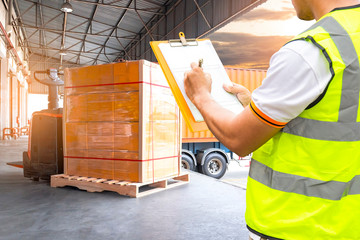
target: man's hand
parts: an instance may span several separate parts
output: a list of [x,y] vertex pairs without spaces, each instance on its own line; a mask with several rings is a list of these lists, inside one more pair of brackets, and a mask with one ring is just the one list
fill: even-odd
[[225,90],[226,91],[235,95],[236,95],[238,99],[244,107],[245,107],[250,104],[251,100],[251,94],[249,90],[243,86],[239,84],[233,83],[233,85],[224,84],[223,87]]
[[191,65],[192,70],[188,72],[185,73],[184,82],[185,91],[190,100],[197,106],[205,96],[209,96],[211,92],[211,86],[212,82],[210,74],[204,73],[202,69],[198,65],[198,63],[197,63],[192,62]]
[[248,89],[238,84],[231,85],[233,86],[224,85],[225,90],[236,95],[245,108],[240,114],[235,114],[219,105],[211,96],[211,85],[212,81],[210,75],[206,74],[198,65],[198,63],[192,63],[191,66],[192,70],[186,73],[185,74],[184,85],[186,93],[191,101],[194,103],[202,115],[207,125],[216,138],[229,149],[240,156],[245,156],[252,152],[262,145],[277,133],[280,129],[268,125],[264,123],[252,113],[249,107],[245,107],[251,102],[251,95]]

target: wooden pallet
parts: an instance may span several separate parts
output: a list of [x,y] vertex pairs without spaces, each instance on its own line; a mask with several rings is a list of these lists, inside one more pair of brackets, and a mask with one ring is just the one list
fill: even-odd
[[183,185],[189,183],[189,173],[183,173],[178,176],[166,179],[159,180],[154,183],[136,183],[96,178],[76,176],[73,176],[64,174],[52,175],[51,178],[51,187],[56,187],[73,186],[86,191],[90,192],[94,192],[111,191],[119,193],[120,195],[124,195],[132,197],[140,197],[144,196],[175,187]]

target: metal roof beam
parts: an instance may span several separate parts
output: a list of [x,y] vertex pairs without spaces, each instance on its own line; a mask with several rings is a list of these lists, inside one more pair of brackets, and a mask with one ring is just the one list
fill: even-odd
[[194,0],[194,2],[198,10],[202,16],[204,20],[210,29],[211,27],[212,29],[212,27],[204,14],[201,9],[201,8],[198,3],[197,0]]
[[125,7],[111,4],[107,4],[98,2],[91,2],[84,0],[71,0],[74,2],[84,3],[85,4],[96,5],[104,7],[119,8],[117,9],[128,10],[139,11],[154,14],[159,15],[163,15],[165,14],[154,11],[150,11],[153,10],[158,10],[163,8],[154,8],[140,9],[132,8],[129,6]]
[[61,37],[62,37],[62,36],[61,32],[60,34],[48,43],[48,45],[51,45],[53,42],[57,40]]
[[[64,50],[65,48],[65,40],[66,34],[67,18],[67,14],[69,13],[65,12],[64,11],[63,26],[63,31],[61,40],[60,51]],[[62,65],[63,57],[63,55],[60,55],[60,66]]]
[[[58,52],[57,52],[51,56],[47,57],[47,59],[44,55],[43,57],[45,58],[45,62],[46,62],[50,59],[54,59],[54,56],[58,54]],[[31,66],[29,66],[29,69],[32,70],[32,68],[36,66],[38,63],[36,63]],[[58,59],[57,60],[58,62]]]
[[155,1],[151,0],[144,0],[142,1],[146,2],[159,6],[159,8],[163,8],[165,7],[161,4]]
[[[43,10],[41,5],[39,5],[39,9],[40,13],[39,13],[41,25],[44,26]],[[41,37],[42,35],[42,40],[45,47],[45,48],[47,47],[47,43],[45,33],[45,31],[41,30],[40,33]],[[44,52],[43,55],[47,56],[47,52],[46,51],[44,55]],[[40,4],[41,2],[42,4],[42,0],[38,0]]]
[[[48,8],[56,11],[60,11],[61,14],[60,15],[63,13],[60,9],[47,5],[42,3],[41,5]],[[111,27],[113,27],[113,25],[99,21],[95,19],[93,19],[93,23],[94,22],[105,25]],[[88,20],[90,18],[82,16],[77,14],[73,12],[72,11],[71,15],[74,16]],[[128,32],[133,34],[137,34],[137,33],[126,29],[120,28],[117,29]],[[36,2],[34,2],[31,0],[22,0],[24,1],[36,4],[40,4]]]
[[[94,50],[86,51],[87,52],[75,50],[67,50],[67,53],[76,54],[80,53],[85,54],[98,54],[98,51],[94,52]],[[37,49],[41,49],[55,51],[59,51],[59,49],[58,48],[46,47],[48,48],[40,47],[32,47],[30,48]],[[108,55],[116,55],[122,53],[122,51],[116,51],[118,52],[105,53]],[[76,43],[78,44],[81,42]],[[98,49],[97,47],[96,49]]]
[[188,16],[182,21],[178,24],[170,31],[164,36],[162,37],[165,38],[170,34],[176,29],[181,26],[185,24],[185,22],[195,15],[196,15],[199,10],[200,9],[204,7],[212,1],[213,0],[208,0],[208,1],[204,3],[201,7],[198,8],[192,13]]
[[[58,17],[62,15],[62,13],[58,13],[60,14],[56,15],[48,21],[42,26],[41,27],[35,26],[33,27],[37,30],[31,34],[28,38],[29,40],[34,34],[38,33],[36,32],[39,31],[40,28],[43,28],[48,24],[54,20]],[[25,28],[27,28],[27,24],[23,24]]]
[[117,37],[116,39],[121,47],[123,48],[123,53],[124,51],[125,55],[128,59],[129,60],[131,60],[131,58],[125,50],[125,48],[121,42]]
[[[52,62],[46,61],[48,62],[36,60],[29,60],[29,62],[34,63],[42,63],[46,64],[44,63],[51,64],[58,64],[58,58],[56,62]],[[64,61],[63,65],[72,66],[79,66],[78,64],[70,63],[65,63]]]
[[[59,60],[58,58],[54,58],[52,57],[56,55],[55,54],[51,57],[49,57],[45,60],[43,60],[45,57],[41,55],[37,54],[32,54],[32,56],[36,56],[41,58],[43,59],[37,60],[29,59],[29,68],[32,69],[39,64],[52,64],[59,65]],[[69,65],[73,66],[78,64],[74,64],[67,61],[64,61],[63,64],[65,65]]]
[[[137,39],[135,38],[140,37],[140,33],[144,30],[142,28],[136,36],[134,36],[134,37],[126,47],[123,46],[124,52],[126,56],[129,56],[129,54],[127,54],[143,40],[145,36],[144,36],[139,39]],[[171,6],[171,8],[166,11],[165,15],[160,18],[155,25],[152,26],[148,31],[148,33],[152,31],[159,23],[162,20],[172,11],[182,2],[182,0],[178,0],[176,3]],[[151,22],[152,22],[156,16],[154,16],[148,21]],[[165,6],[170,2],[173,0],[169,0],[163,5]],[[117,56],[117,58],[121,56]],[[131,57],[128,58],[131,59]],[[155,35],[158,36],[160,35]],[[130,50],[129,48],[130,46]]]
[[113,4],[121,1],[123,0],[114,0],[113,2],[107,3],[109,4]]
[[[22,47],[26,48],[41,49],[43,48],[39,43],[35,42],[28,42],[31,44],[36,46],[31,46],[19,45]],[[99,51],[95,51],[103,47],[101,45],[88,51],[81,51],[82,53],[87,54],[98,54]],[[65,50],[68,52],[77,52],[75,53],[81,52],[77,50],[73,50],[69,49],[71,48],[83,42],[81,41],[83,40],[79,40],[79,41],[72,45]],[[46,49],[51,50],[59,51],[59,48],[51,47],[48,46]],[[116,49],[116,52],[119,52],[119,49]],[[110,54],[115,54],[115,52],[111,52]],[[114,48],[113,50],[115,50]],[[108,54],[109,56],[109,52]]]
[[[20,14],[20,10],[19,13],[16,18],[11,22],[14,23],[19,19],[22,19],[22,15],[23,16],[31,9],[35,6],[36,6],[36,2],[33,3],[33,4],[28,7],[25,11]],[[17,1],[18,0],[14,0],[14,4],[16,1],[16,6],[18,6]]]
[[[24,38],[24,42],[28,44],[27,45],[29,48],[29,44],[27,43],[28,39],[26,30],[24,29],[22,17],[23,14],[20,14],[20,11],[18,5],[17,0],[14,0],[14,5],[16,13],[17,11],[17,15],[18,17],[16,19],[19,24],[22,31],[23,36]],[[30,6],[27,10],[25,10],[24,14],[25,13],[35,5]],[[24,50],[25,54],[26,56],[26,53]],[[14,19],[13,24],[15,21]],[[29,52],[31,50],[30,48]],[[27,56],[28,58],[30,57],[28,56]]]
[[[76,63],[80,63],[80,61],[81,51],[84,50],[85,52],[85,41],[89,30],[91,26],[93,20],[98,8],[98,5],[95,5],[95,6],[93,10],[90,18],[89,19],[88,25],[87,25],[84,37],[82,43],[81,48],[80,46],[80,51],[76,61]],[[97,3],[99,3],[100,0],[97,0]]]
[[136,7],[136,2],[138,1],[134,0],[135,11],[142,23],[144,27],[147,31],[148,34],[152,40],[153,41],[155,40],[153,36],[147,27],[140,14],[139,13],[139,12]]
[[[88,43],[90,43],[94,45],[101,46],[102,49],[104,46],[105,45],[100,43],[87,40],[85,41]],[[82,39],[80,38],[68,35],[68,38],[72,38],[77,40],[81,40],[82,42]],[[119,49],[107,46],[107,48],[117,50]]]
[[210,33],[212,30],[217,28],[230,21],[234,19],[240,15],[244,13],[245,13],[263,2],[265,2],[268,0],[256,0],[256,1],[250,4],[244,8],[239,11],[235,14],[231,16],[230,16],[214,26],[210,29],[199,36],[198,38],[200,38]]
[[[163,16],[149,29],[150,33],[166,16],[170,13],[175,10],[175,9],[182,1],[183,0],[178,0],[165,14],[165,16]],[[147,35],[148,34],[144,34],[137,42],[136,44],[133,44],[135,39],[129,43],[126,47],[126,50],[129,46],[131,48],[127,51],[130,51],[138,45]],[[161,38],[163,39],[169,34],[171,33],[171,31],[164,36]],[[198,11],[195,11],[191,16],[195,14]],[[149,22],[150,22],[154,19],[152,17]],[[139,33],[143,32],[143,29],[139,32]],[[185,22],[186,20],[186,19],[182,21]],[[187,20],[189,18],[188,16]]]
[[109,64],[111,61],[108,57],[105,51],[105,47],[103,50],[105,58],[106,57],[108,61]]
[[[109,41],[110,37],[115,31],[124,18],[127,11],[126,9],[121,15],[116,24],[111,32],[108,36],[104,43],[102,48],[99,52],[99,53],[96,58],[96,59],[93,64],[95,64],[96,63],[99,56],[102,51],[102,49],[106,47],[107,42]],[[128,7],[132,4],[133,0],[130,0],[130,1],[127,6]]]
[[[58,55],[60,51],[59,49],[56,49],[56,51],[52,56],[48,57],[41,55],[39,55],[43,57],[45,58],[45,62],[46,62],[51,59],[55,59],[54,56]],[[62,56],[60,56],[60,64],[58,65],[62,65],[62,60],[63,62]],[[80,41],[76,43],[71,46],[70,48],[80,43]],[[36,63],[35,65],[31,66],[33,67],[37,65]],[[36,54],[38,55],[40,54]]]
[[[87,44],[88,43],[99,46],[100,49],[101,47],[100,53],[104,45],[97,42],[95,42],[87,40]],[[67,34],[67,38],[72,38],[76,40],[79,40],[79,42],[75,44],[75,45],[81,42],[83,40],[80,38],[76,37],[68,35]],[[60,33],[59,36],[50,41],[48,44],[49,45],[53,42],[63,36]],[[107,46],[108,49],[112,49],[118,51],[119,49]],[[70,47],[67,47],[69,48],[66,48],[67,51]]]
[[[67,34],[72,34],[83,35],[99,37],[108,37],[108,35],[104,34],[99,34],[102,32],[107,31],[112,29],[113,28],[109,28],[102,31],[95,33],[91,33],[79,32],[75,31],[67,30]],[[50,32],[57,34],[62,34],[62,30],[58,29],[54,29],[48,28],[38,27],[26,24],[23,24],[24,29],[25,28],[32,29],[42,30]],[[110,38],[115,38],[132,40],[136,35],[130,35],[126,36],[110,36]],[[85,23],[86,22],[79,24],[81,25]]]

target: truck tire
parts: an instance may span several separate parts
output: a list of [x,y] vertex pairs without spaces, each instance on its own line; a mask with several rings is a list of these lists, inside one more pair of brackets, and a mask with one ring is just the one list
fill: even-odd
[[206,175],[215,178],[220,179],[225,174],[226,170],[226,160],[224,156],[218,153],[214,152],[209,154],[205,157],[205,159],[204,163],[201,167],[201,172]]
[[190,171],[195,171],[195,165],[192,158],[186,154],[182,154],[181,163],[181,167],[185,169],[192,170]]

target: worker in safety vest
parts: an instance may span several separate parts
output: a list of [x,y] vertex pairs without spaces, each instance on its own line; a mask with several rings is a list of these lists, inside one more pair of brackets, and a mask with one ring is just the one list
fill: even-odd
[[197,63],[192,63],[192,70],[186,73],[184,81],[186,93],[199,110],[213,133],[223,144],[240,156],[244,156],[254,151],[249,174],[247,189],[246,221],[250,234],[250,239],[285,239],[289,240],[340,239],[360,239],[360,106],[359,102],[360,82],[360,0],[292,0],[299,19],[317,21],[314,25],[281,48],[271,59],[266,79],[260,87],[254,91],[251,97],[248,91],[242,85],[224,86],[225,90],[236,94],[246,108],[240,114],[236,115],[218,105],[211,97],[211,78],[204,73]]

